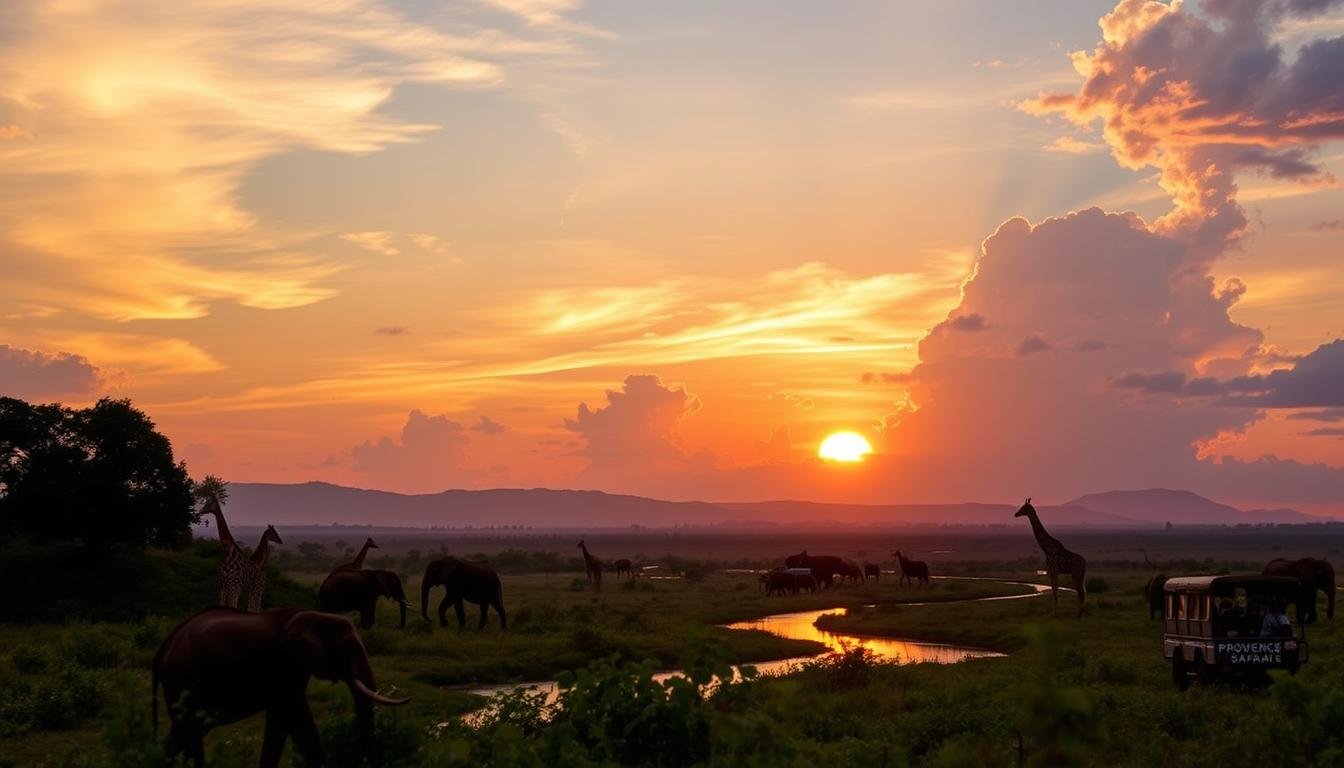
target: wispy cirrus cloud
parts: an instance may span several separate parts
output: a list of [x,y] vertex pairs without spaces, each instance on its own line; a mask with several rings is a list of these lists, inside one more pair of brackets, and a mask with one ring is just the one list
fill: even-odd
[[[381,110],[396,89],[411,82],[470,88],[501,86],[509,57],[566,55],[574,46],[562,38],[519,37],[468,19],[455,19],[450,32],[381,0],[215,0],[187,5],[138,0],[54,4],[32,0],[15,0],[0,7],[0,103],[5,107],[0,159],[0,243],[6,254],[0,300],[19,297],[114,320],[200,317],[213,301],[226,300],[261,309],[302,306],[334,295],[328,281],[339,268],[311,245],[311,233],[287,231],[260,220],[239,203],[238,188],[248,172],[264,158],[299,149],[365,154],[418,137],[437,126],[392,118]],[[557,24],[575,3],[523,3],[535,19]]]

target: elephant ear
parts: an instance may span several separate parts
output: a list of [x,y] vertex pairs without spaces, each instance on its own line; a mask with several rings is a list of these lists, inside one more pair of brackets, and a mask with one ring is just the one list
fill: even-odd
[[383,570],[375,572],[373,576],[379,587],[380,593],[384,596],[394,598],[401,592],[401,582],[399,577],[395,572]]
[[307,611],[295,614],[286,624],[282,634],[282,643],[287,654],[308,674],[332,680],[341,674],[336,652],[343,629],[340,623],[332,620],[338,617]]

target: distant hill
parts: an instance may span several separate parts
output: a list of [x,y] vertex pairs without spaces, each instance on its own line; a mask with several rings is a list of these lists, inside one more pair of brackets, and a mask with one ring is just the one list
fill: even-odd
[[1245,511],[1217,502],[1188,491],[1163,489],[1112,491],[1085,495],[1069,501],[1066,506],[1076,506],[1141,522],[1165,523],[1170,522],[1175,525],[1234,525],[1240,523],[1294,523],[1321,522],[1321,519],[1290,509],[1259,510]]
[[[978,504],[866,505],[779,500],[748,503],[675,502],[595,491],[537,489],[452,490],[433,494],[412,495],[345,487],[326,483],[279,484],[231,482],[226,514],[232,524],[246,526],[270,524],[294,526],[331,525],[390,527],[472,527],[518,525],[539,528],[712,526],[721,529],[751,530],[775,526],[807,527],[836,525],[894,527],[915,525],[1020,526],[1012,517],[1017,505]],[[1311,522],[1319,520],[1291,510],[1242,511],[1186,491],[1154,490],[1093,493],[1062,505],[1038,507],[1042,519],[1051,527],[1147,528],[1170,522],[1179,525],[1215,525],[1248,522]]]

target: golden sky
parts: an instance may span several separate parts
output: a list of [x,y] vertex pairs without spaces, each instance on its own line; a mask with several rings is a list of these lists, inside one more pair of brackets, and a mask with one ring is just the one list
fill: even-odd
[[[1344,204],[1344,80],[1344,9],[1336,2],[1030,2],[887,3],[280,0],[60,0],[14,0],[0,6],[0,393],[80,404],[104,395],[130,398],[167,432],[193,473],[254,481],[320,480],[405,491],[504,486],[590,487],[680,498],[900,501],[1053,501],[1117,487],[1184,486],[1230,502],[1344,514],[1344,343]],[[876,452],[855,467],[816,460],[821,438],[843,428],[866,435]]]

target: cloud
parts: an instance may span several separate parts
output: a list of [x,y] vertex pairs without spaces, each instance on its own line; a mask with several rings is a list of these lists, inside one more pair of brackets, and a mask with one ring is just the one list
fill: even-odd
[[347,233],[340,235],[341,239],[352,243],[365,250],[385,256],[392,257],[399,255],[400,251],[393,243],[394,233],[383,231],[369,231]]
[[771,395],[772,398],[777,397],[784,400],[784,401],[801,409],[808,410],[814,408],[815,404],[813,398],[806,396],[798,395],[790,393],[782,393],[775,395]]
[[652,476],[677,474],[688,469],[690,459],[684,451],[681,422],[701,409],[700,400],[682,388],[664,385],[656,375],[631,375],[626,377],[620,390],[606,390],[606,405],[594,409],[581,402],[574,419],[565,419],[564,427],[582,437],[583,445],[580,451],[590,462],[579,478],[606,487],[629,488]]
[[401,336],[409,334],[409,329],[404,326],[387,326],[374,329],[374,334],[385,336]]
[[0,303],[21,299],[116,320],[200,318],[219,300],[267,310],[308,305],[336,294],[331,279],[342,267],[313,246],[314,233],[264,221],[242,207],[240,188],[250,171],[267,158],[300,150],[360,154],[416,139],[437,126],[395,119],[383,109],[398,88],[413,83],[455,88],[504,87],[506,69],[521,60],[578,58],[577,49],[558,28],[571,4],[510,3],[545,25],[525,29],[523,38],[489,25],[468,9],[451,15],[451,27],[434,14],[411,14],[389,0],[347,0],[323,4],[302,0],[240,0],[186,5],[145,0],[51,3],[41,0],[12,0],[0,5],[0,97],[6,120],[0,150],[0,248],[6,255],[6,280],[0,286]]
[[1344,407],[1344,338],[1321,346],[1296,362],[1292,368],[1275,370],[1267,374],[1236,377],[1220,384],[1220,388],[1226,395],[1221,402],[1228,405],[1270,408]]
[[432,492],[471,484],[482,474],[469,462],[468,449],[471,441],[466,428],[459,422],[444,415],[430,416],[418,409],[410,412],[398,440],[387,436],[374,441],[367,441],[350,449],[352,469],[370,479],[376,487],[409,492]]
[[1336,219],[1319,222],[1310,227],[1311,231],[1326,232],[1330,232],[1344,230],[1344,220]]
[[1051,152],[1071,154],[1084,154],[1102,151],[1106,148],[1104,144],[1084,141],[1068,136],[1059,136],[1044,148]]
[[1313,18],[1334,2],[1246,2],[1207,0],[1196,13],[1191,4],[1123,0],[1101,20],[1102,40],[1092,52],[1073,53],[1074,67],[1086,80],[1078,91],[1044,93],[1019,105],[1035,114],[1059,114],[1085,128],[1100,121],[1105,139],[1116,159],[1127,168],[1157,167],[1161,186],[1172,198],[1175,208],[1155,223],[1155,230],[1199,246],[1192,258],[1215,259],[1224,244],[1239,235],[1247,221],[1235,198],[1234,171],[1247,167],[1277,176],[1315,182],[1328,181],[1328,176],[1308,153],[1321,142],[1344,137],[1344,89],[1338,88],[1338,74],[1344,66],[1344,38],[1309,39],[1289,61],[1275,38],[1280,27]]
[[104,384],[104,373],[82,356],[61,352],[51,353],[14,347],[0,343],[0,395],[33,401],[58,400],[64,398],[88,398],[98,393]]
[[470,429],[481,433],[485,435],[496,435],[505,432],[508,428],[503,424],[495,421],[484,415],[481,415],[477,424],[473,425]]
[[1310,436],[1324,436],[1344,439],[1344,428],[1333,427],[1331,428],[1319,428],[1306,431],[1300,434]]
[[1025,357],[1034,354],[1053,350],[1053,345],[1038,335],[1034,334],[1025,338],[1019,343],[1015,349],[1015,354],[1019,357]]
[[860,379],[862,383],[869,384],[877,382],[886,383],[907,383],[910,379],[910,372],[866,372],[861,375]]
[[[1103,138],[1122,166],[1156,166],[1174,208],[1151,224],[1132,213],[1113,214],[1091,209],[1035,223],[1011,218],[987,239],[958,305],[920,341],[908,393],[917,410],[901,414],[894,428],[883,418],[889,452],[919,445],[919,451],[902,457],[890,491],[906,498],[961,498],[968,470],[990,498],[1016,498],[1040,487],[1064,497],[1087,489],[1173,485],[1235,498],[1344,501],[1344,469],[1267,456],[1252,462],[1212,455],[1218,440],[1239,435],[1269,407],[1336,406],[1344,395],[1338,351],[1329,344],[1282,370],[1281,353],[1265,347],[1263,333],[1233,321],[1229,313],[1247,289],[1239,279],[1215,283],[1212,266],[1247,224],[1236,198],[1235,172],[1246,169],[1315,184],[1323,174],[1309,154],[1323,141],[1344,135],[1343,89],[1323,74],[1344,65],[1344,40],[1307,42],[1291,62],[1268,39],[1278,21],[1311,11],[1305,3],[1208,2],[1200,15],[1183,5],[1122,0],[1102,22],[1103,40],[1093,53],[1074,55],[1084,82],[1076,92],[1045,94],[1022,105],[1031,113],[1061,114],[1085,128],[1100,120]],[[974,333],[952,333],[956,318],[990,318]],[[1071,354],[1019,356],[1049,347],[1087,353],[1086,363]]]
[[1293,420],[1306,420],[1328,422],[1344,421],[1344,408],[1335,408],[1315,411],[1304,411],[1288,414],[1286,418]]

